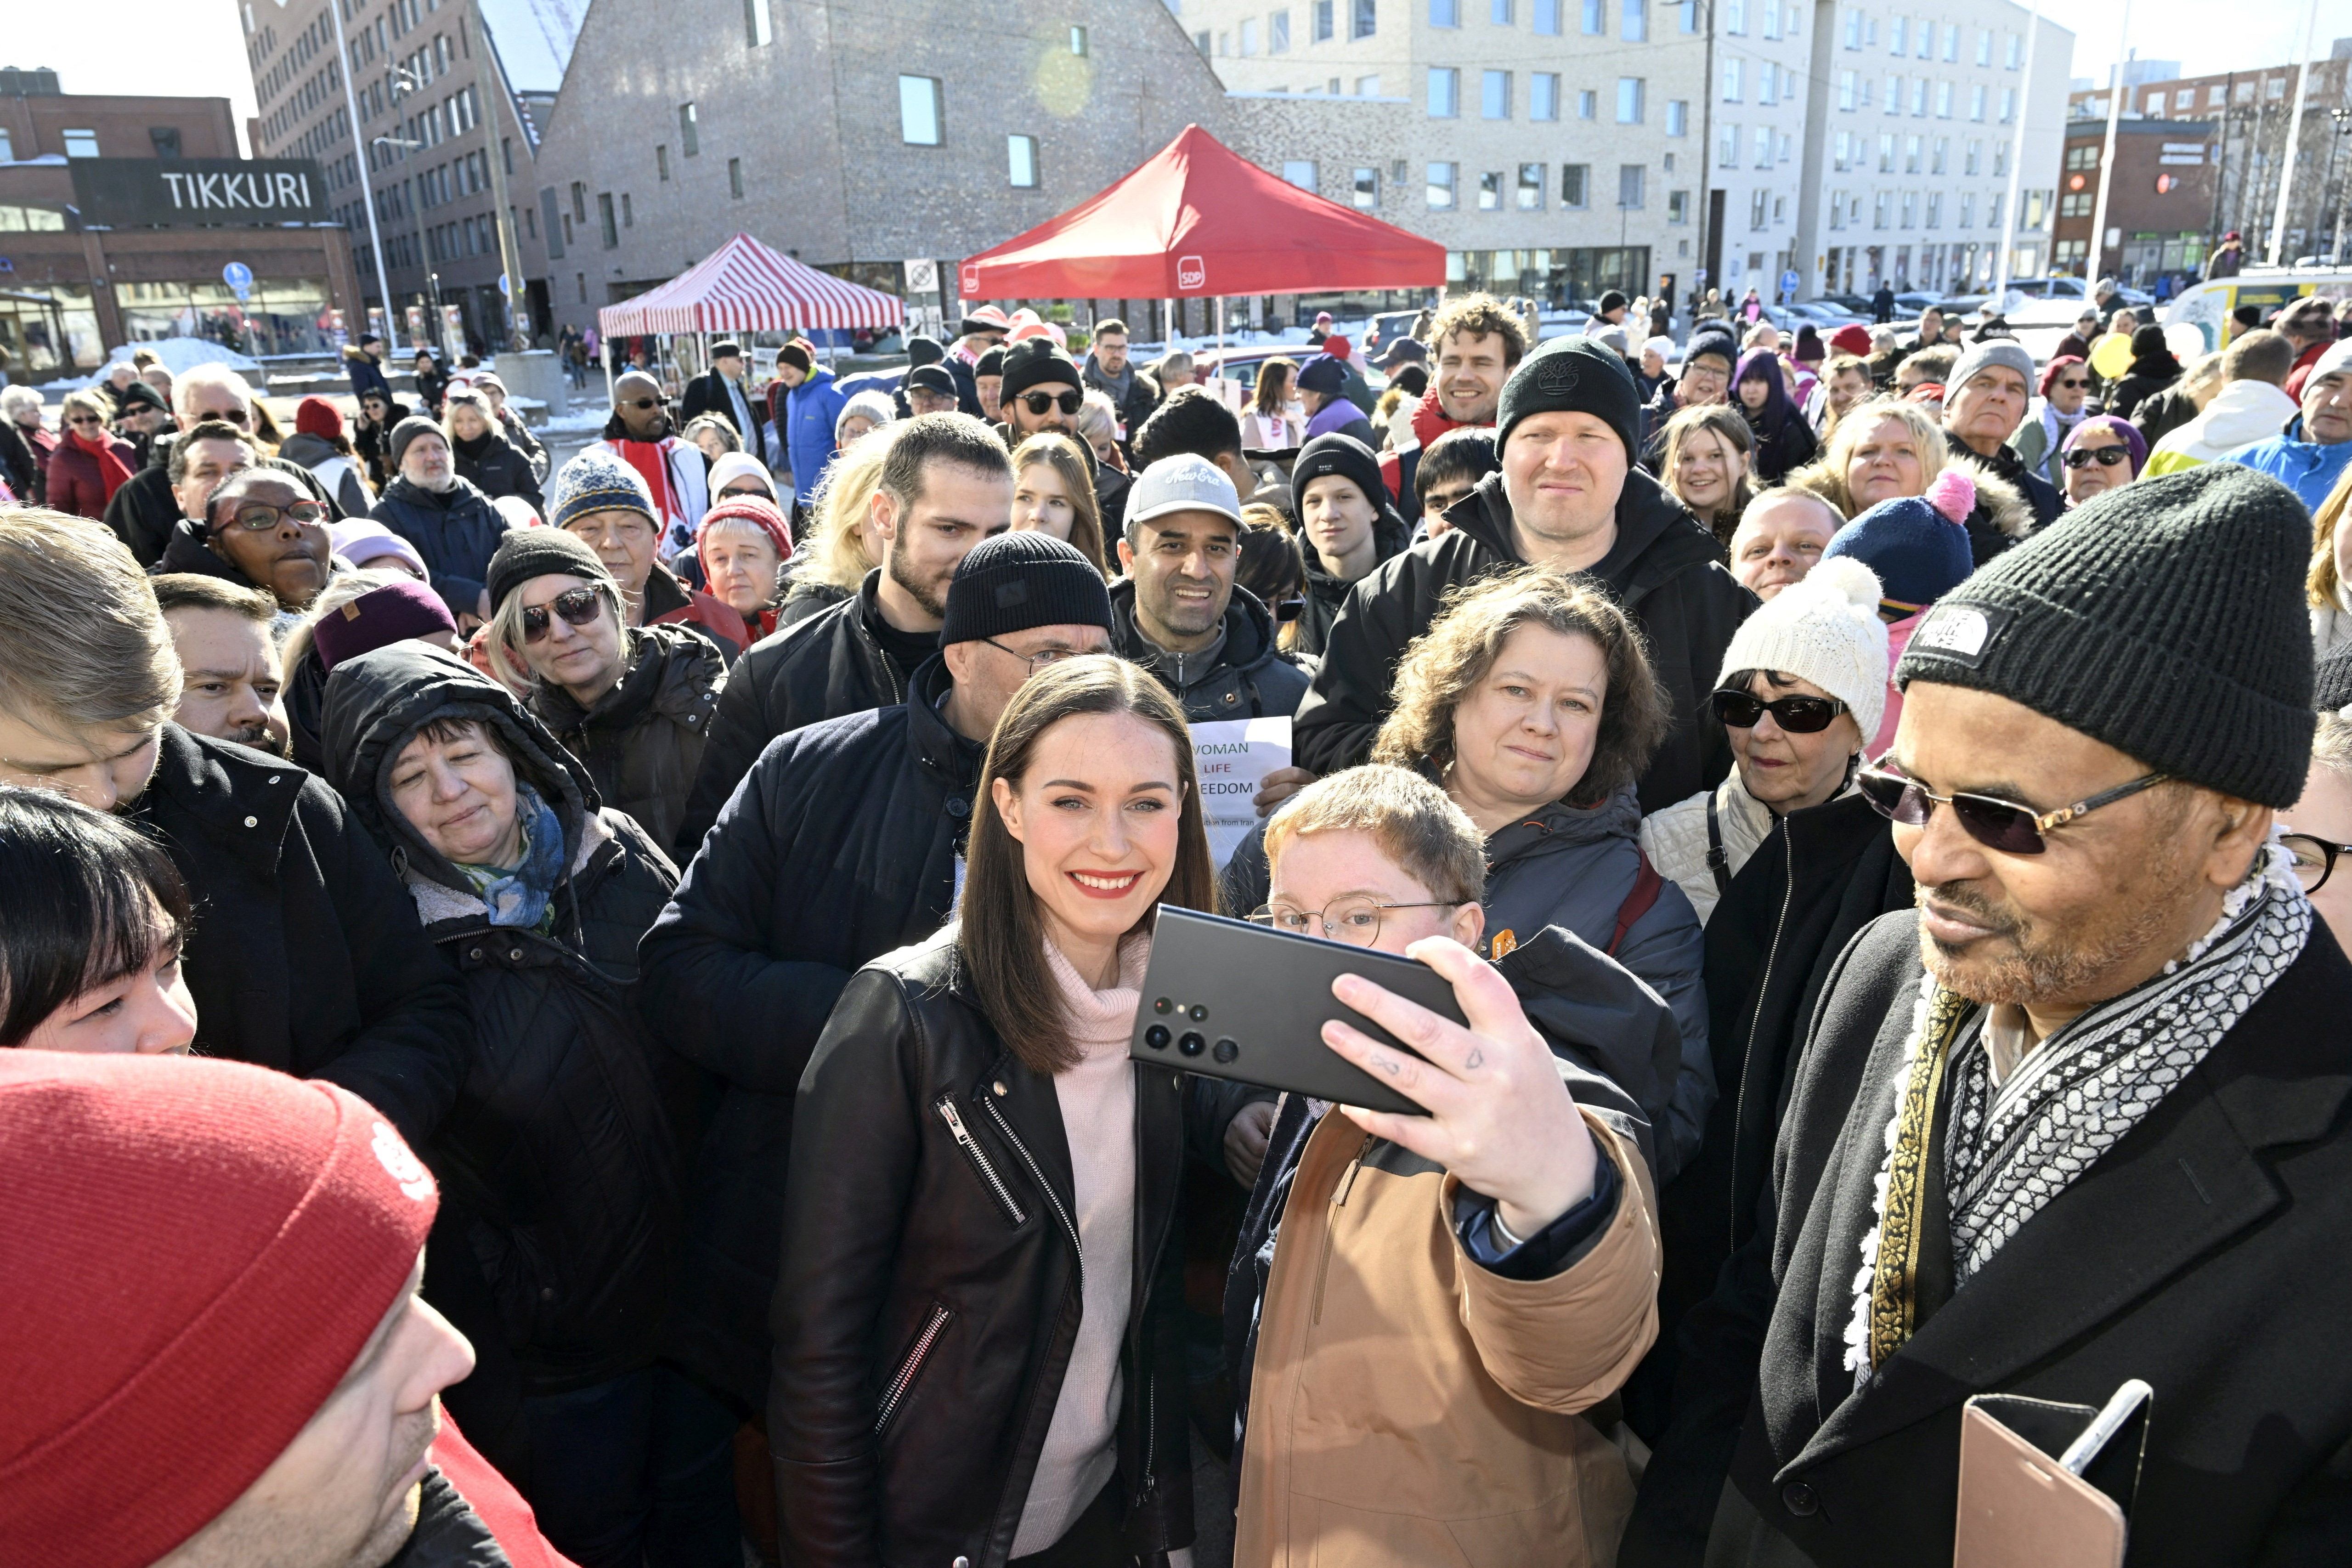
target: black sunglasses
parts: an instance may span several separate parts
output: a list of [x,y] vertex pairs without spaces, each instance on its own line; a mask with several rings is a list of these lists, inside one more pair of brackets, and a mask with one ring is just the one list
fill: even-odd
[[525,643],[535,643],[546,637],[551,628],[550,611],[560,616],[569,625],[578,627],[593,624],[603,610],[603,589],[588,586],[564,591],[545,605],[525,607],[520,614]]
[[2084,468],[2095,461],[2104,467],[2111,467],[2126,461],[2129,455],[2128,448],[2121,445],[2093,447],[2077,447],[2063,454],[2063,461],[2067,468],[2074,469]]
[[1983,846],[2006,854],[2034,855],[2046,850],[2046,834],[2099,807],[2124,799],[2166,780],[2168,775],[2155,772],[2049,813],[2036,813],[2032,807],[1989,795],[1966,793],[1937,795],[1913,779],[1875,767],[1857,770],[1854,784],[1874,808],[1898,825],[1924,827],[1936,805],[1950,805],[1963,830]]
[[2315,892],[2328,880],[2338,855],[2352,855],[2352,846],[2332,843],[2306,834],[2290,833],[2280,834],[2280,841],[2289,851],[2299,883],[2306,893]]
[[1028,392],[1020,395],[1020,401],[1031,415],[1043,416],[1050,408],[1057,407],[1066,416],[1075,416],[1083,405],[1083,395],[1076,392],[1068,392],[1057,395],[1037,392]]
[[662,405],[664,400],[659,398],[641,398],[624,401],[619,406],[635,408],[641,410],[654,408]]
[[1720,689],[1711,693],[1712,709],[1719,721],[1730,728],[1752,729],[1765,712],[1770,712],[1780,729],[1791,733],[1809,734],[1822,731],[1848,709],[1846,704],[1832,699],[1796,694],[1767,701],[1738,689]]

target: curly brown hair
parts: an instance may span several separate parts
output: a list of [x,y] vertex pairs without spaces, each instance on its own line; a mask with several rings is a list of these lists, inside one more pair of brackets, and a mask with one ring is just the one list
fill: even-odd
[[1454,760],[1454,716],[1462,700],[1486,678],[1512,634],[1527,625],[1591,640],[1603,653],[1608,679],[1593,754],[1582,776],[1564,799],[1573,806],[1595,805],[1638,779],[1670,731],[1670,708],[1637,626],[1612,599],[1582,581],[1535,567],[1527,567],[1457,589],[1427,632],[1410,644],[1398,667],[1394,686],[1395,707],[1378,732],[1370,760],[1409,766],[1424,764],[1442,777]]
[[1504,341],[1504,362],[1507,366],[1517,364],[1528,348],[1522,318],[1490,295],[1482,292],[1465,295],[1445,302],[1432,321],[1425,341],[1433,354],[1440,351],[1446,338],[1458,332],[1475,337],[1498,334]]

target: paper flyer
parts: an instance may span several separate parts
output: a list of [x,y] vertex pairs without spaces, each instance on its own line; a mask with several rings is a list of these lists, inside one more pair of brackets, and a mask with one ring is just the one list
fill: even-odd
[[1213,861],[1222,869],[1260,821],[1253,803],[1265,774],[1292,764],[1292,719],[1283,716],[1243,720],[1197,722],[1191,725],[1208,838]]

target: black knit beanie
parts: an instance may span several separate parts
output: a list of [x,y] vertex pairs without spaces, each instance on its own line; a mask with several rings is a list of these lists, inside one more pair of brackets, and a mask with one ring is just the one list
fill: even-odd
[[1936,603],[1914,634],[1895,674],[1898,686],[1926,680],[1999,694],[2101,741],[2168,774],[2258,804],[2285,807],[2301,795],[2314,732],[2312,647],[2304,593],[2312,528],[2296,495],[2273,479],[2231,464],[2210,464],[2110,490],[1978,571]]
[[2338,644],[2319,658],[2315,674],[2314,707],[2317,711],[2334,713],[2352,705],[2352,641]]
[[609,570],[585,541],[559,528],[532,527],[507,531],[487,567],[484,581],[494,613],[510,593],[530,579],[550,574],[567,574],[610,584],[613,580]]
[[1033,385],[1060,383],[1083,391],[1084,384],[1076,363],[1047,336],[1034,336],[1010,347],[1005,353],[1000,395],[1001,403],[1007,404]]
[[1002,376],[1005,359],[1005,352],[1001,346],[989,349],[979,356],[974,367],[975,374],[981,376]]
[[1037,531],[1020,531],[996,535],[971,548],[959,564],[950,586],[939,640],[940,646],[991,637],[1045,626],[1087,625],[1111,630],[1111,610],[1104,576],[1075,546]]
[[1391,501],[1381,475],[1378,458],[1360,439],[1335,430],[1314,438],[1301,448],[1291,470],[1291,489],[1298,506],[1303,507],[1305,493],[1314,479],[1337,475],[1352,482],[1376,509],[1385,510]]
[[1514,425],[1528,415],[1545,412],[1575,412],[1590,415],[1611,426],[1625,446],[1629,465],[1639,458],[1642,395],[1622,356],[1591,337],[1574,336],[1551,339],[1523,359],[1508,378],[1500,395],[1496,437],[1497,454],[1507,448]]

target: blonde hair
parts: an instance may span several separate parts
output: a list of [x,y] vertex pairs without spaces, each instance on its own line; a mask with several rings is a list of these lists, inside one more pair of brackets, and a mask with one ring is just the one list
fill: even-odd
[[2338,608],[2342,584],[2336,565],[2336,536],[2348,510],[2352,511],[2352,466],[2347,466],[2313,514],[2315,540],[2307,580],[2308,603],[2313,608]]
[[61,417],[77,409],[85,410],[99,416],[102,424],[111,422],[109,406],[95,394],[87,390],[76,390],[66,393],[60,405]]
[[1376,763],[1347,769],[1313,783],[1278,808],[1265,827],[1265,851],[1270,870],[1290,842],[1301,837],[1324,832],[1360,832],[1371,837],[1384,856],[1443,901],[1457,904],[1477,901],[1484,896],[1486,868],[1483,837],[1463,809],[1442,789],[1409,768]]
[[1091,445],[1098,438],[1115,438],[1118,420],[1117,407],[1108,395],[1097,389],[1089,389],[1084,395],[1075,424],[1081,437]]
[[1055,431],[1042,431],[1025,437],[1011,455],[1016,489],[1022,473],[1035,465],[1053,468],[1068,496],[1074,514],[1069,542],[1105,574],[1104,539],[1098,501],[1095,491],[1090,454],[1081,451],[1075,438]]
[[116,731],[157,728],[173,716],[182,691],[183,669],[149,577],[113,531],[100,522],[41,508],[0,509],[0,707],[20,721],[62,739],[95,731]]
[[875,428],[841,449],[826,470],[811,506],[811,521],[806,548],[807,564],[797,571],[794,577],[855,593],[877,563],[866,552],[862,529],[873,496],[879,487],[885,460],[901,424],[896,422]]
[[1882,419],[1902,423],[1911,436],[1921,463],[1921,493],[1949,465],[1952,456],[1941,427],[1922,405],[1884,395],[1854,405],[1836,425],[1820,458],[1787,476],[1788,485],[1806,489],[1830,501],[1848,521],[1857,514],[1845,477],[1854,452],[1869,431]]
[[1443,776],[1455,760],[1454,727],[1456,709],[1489,672],[1513,632],[1530,625],[1593,642],[1603,655],[1607,678],[1597,739],[1585,773],[1565,797],[1571,805],[1594,805],[1639,777],[1667,734],[1670,720],[1668,699],[1654,675],[1641,633],[1615,601],[1582,579],[1528,567],[1456,591],[1426,633],[1410,644],[1398,667],[1393,685],[1394,709],[1377,734],[1371,760],[1411,767],[1427,763]]

